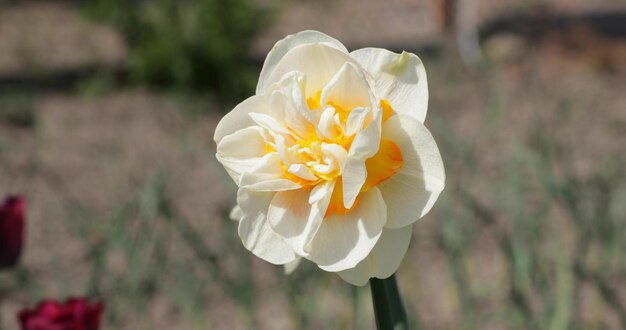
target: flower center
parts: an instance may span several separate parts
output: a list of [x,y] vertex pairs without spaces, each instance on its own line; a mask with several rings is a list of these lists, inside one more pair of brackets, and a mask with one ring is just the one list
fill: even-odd
[[341,175],[341,171],[347,159],[349,149],[354,138],[354,134],[348,135],[345,131],[345,126],[335,123],[321,121],[333,120],[337,115],[330,109],[326,113],[330,118],[321,118],[319,126],[326,126],[316,128],[310,124],[302,131],[298,132],[289,128],[291,135],[277,139],[277,143],[285,143],[278,148],[284,167],[286,177],[303,186],[313,186],[325,181],[333,180]]
[[[332,196],[325,217],[333,214],[344,214],[350,211],[343,206],[342,171],[347,160],[349,151],[356,134],[348,129],[348,118],[352,109],[347,110],[339,104],[329,101],[324,105],[320,104],[321,91],[306,100],[309,108],[319,119],[316,127],[308,122],[304,127],[288,127],[278,134],[273,133],[274,143],[268,144],[268,151],[276,151],[281,158],[284,171],[284,177],[301,185],[308,189],[330,180],[336,180]],[[395,174],[403,166],[403,157],[400,149],[392,140],[381,138],[379,151],[372,157],[366,160],[367,177],[360,192],[364,192],[383,182]],[[395,113],[393,109],[387,100],[382,100],[380,105],[383,111],[383,122]],[[358,204],[358,198],[352,208]]]

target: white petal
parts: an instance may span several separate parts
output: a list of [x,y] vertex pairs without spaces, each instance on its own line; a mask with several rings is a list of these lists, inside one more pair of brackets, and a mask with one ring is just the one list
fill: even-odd
[[317,180],[317,178],[309,168],[304,165],[300,164],[293,164],[288,167],[288,172],[296,176],[305,180],[313,181]]
[[317,132],[319,136],[324,137],[331,140],[337,137],[338,134],[335,130],[335,122],[334,117],[336,113],[335,108],[331,107],[327,107],[322,113],[319,120],[317,127]]
[[331,102],[342,107],[347,111],[357,107],[371,107],[377,103],[365,76],[360,67],[352,63],[348,62],[343,65],[327,84],[322,91],[320,99],[320,104],[325,104]]
[[266,143],[263,136],[262,131],[259,127],[253,126],[252,127],[244,128],[224,137],[217,146],[217,153],[224,158],[232,158],[239,159],[257,157],[262,157],[266,152]]
[[[330,181],[318,186],[319,188],[310,192],[306,190],[300,190],[281,192],[277,193],[271,202],[268,213],[268,218],[271,225],[275,232],[282,236],[297,254],[301,256],[306,256],[309,252],[308,245],[316,234],[322,222],[329,203],[334,185],[334,181]],[[309,204],[309,200],[314,201],[314,204]]]
[[255,192],[244,189],[240,189],[238,193],[238,202],[244,215],[239,223],[238,232],[241,239],[245,247],[257,256],[273,264],[285,264],[294,261],[297,256],[290,247],[272,229],[267,220],[266,214],[274,194],[273,192]]
[[389,118],[383,128],[383,136],[395,142],[402,152],[403,160],[403,166],[397,173],[377,186],[380,190],[388,207],[387,228],[399,228],[411,224],[429,212],[445,185],[445,174],[442,159],[436,144],[430,132],[419,122],[411,117],[404,115],[399,115]]
[[219,144],[222,138],[244,128],[256,125],[252,119],[247,115],[251,112],[268,114],[270,111],[266,96],[262,95],[254,95],[243,101],[221,119],[215,130],[214,137],[216,144]]
[[241,175],[239,182],[239,187],[254,191],[281,191],[292,190],[301,188],[300,185],[288,179],[284,178],[284,172],[281,161],[276,152],[269,153],[257,161],[254,167]]
[[313,43],[323,43],[326,45],[337,49],[344,53],[348,52],[341,42],[323,33],[316,31],[307,30],[286,37],[276,43],[270,51],[264,62],[257,86],[256,91],[257,94],[263,93],[270,84],[269,78],[274,71],[277,65],[290,50],[298,46]]
[[254,172],[248,172],[242,174],[240,182],[240,186],[247,189],[252,191],[265,192],[271,192],[286,191],[300,189],[301,187],[300,185],[290,180],[281,178],[271,178],[267,179],[256,176]]
[[346,122],[346,133],[348,136],[356,133],[360,131],[364,126],[366,117],[371,113],[371,108],[357,107],[351,111]]
[[401,54],[397,54],[384,49],[372,48],[364,48],[352,52],[351,55],[372,75],[376,85],[375,89],[380,97],[388,100],[395,111],[402,114],[408,115],[423,123],[427,113],[428,97],[427,77],[423,64],[419,58],[415,54],[404,52]]
[[249,113],[249,115],[256,124],[263,128],[264,128],[274,134],[290,135],[291,133],[284,125],[270,115],[255,113]]
[[328,197],[330,191],[331,195],[332,193],[332,189],[331,189],[334,185],[330,182],[325,183],[327,184],[319,184],[312,188],[309,197],[308,203],[311,204],[317,203]]
[[378,189],[374,188],[362,194],[358,204],[349,212],[343,215],[332,214],[323,221],[317,233],[310,244],[310,253],[306,258],[316,263],[323,270],[335,272],[353,268],[368,255],[380,237],[386,219],[387,209]]
[[234,221],[238,222],[243,217],[243,213],[239,205],[235,205],[229,214],[229,218]]
[[397,271],[407,251],[410,242],[412,230],[412,225],[397,229],[393,229],[385,228],[377,243],[367,258],[360,262],[356,267],[339,272],[338,275],[346,281],[354,285],[363,286],[373,277],[381,279],[387,278]]
[[263,84],[270,84],[280,81],[285,75],[297,70],[306,76],[305,96],[308,97],[314,96],[316,92],[322,90],[325,86],[345,63],[350,62],[359,66],[354,59],[348,54],[324,43],[313,43],[298,46],[288,51],[276,66]]
[[302,259],[301,257],[297,257],[295,260],[284,265],[284,273],[288,275],[292,273],[296,270],[300,263]]
[[381,110],[376,106],[372,111],[372,119],[365,129],[358,132],[349,150],[347,162],[342,173],[343,183],[343,199],[345,208],[351,208],[359,193],[361,188],[367,177],[367,172],[365,162],[367,159],[375,155],[378,150],[380,145],[382,114]]
[[287,153],[287,148],[285,138],[281,135],[277,135],[276,137],[275,135],[274,147],[276,150],[278,155],[285,166],[289,166],[291,163],[290,158]]
[[[282,178],[284,173],[281,160],[277,152],[270,152],[262,157],[257,163],[251,170],[254,174],[264,179],[269,179]],[[254,181],[247,181],[242,183],[245,185],[257,183]]]
[[218,143],[216,157],[224,166],[231,177],[238,183],[242,173],[250,171],[257,166],[259,161],[266,153],[266,144],[260,127],[253,126],[239,130],[232,134],[223,137]]
[[337,170],[338,169],[338,165],[334,168],[332,167],[332,163],[331,165],[325,164],[315,164],[311,167],[318,173],[323,174],[328,174],[332,172],[333,170]]
[[317,122],[313,119],[317,116],[310,111],[304,95],[306,83],[306,78],[302,73],[293,71],[284,76],[276,88],[271,94],[270,108],[275,118],[283,121],[289,127],[294,130],[302,136],[306,133],[309,124]]
[[341,146],[337,144],[322,143],[321,150],[324,156],[324,160],[328,162],[332,161],[332,162],[337,164],[338,169],[343,170],[344,166],[347,161],[348,154],[346,150]]

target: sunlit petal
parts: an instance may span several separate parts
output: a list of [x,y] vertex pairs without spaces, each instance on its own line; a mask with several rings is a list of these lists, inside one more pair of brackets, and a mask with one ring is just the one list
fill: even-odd
[[242,173],[251,171],[265,155],[267,153],[265,141],[262,132],[259,127],[254,126],[242,129],[232,134],[223,137],[217,147],[217,152],[216,157],[224,166],[231,177],[238,183],[240,177]]
[[376,85],[375,89],[379,94],[380,98],[388,100],[395,111],[412,117],[423,123],[427,113],[428,97],[427,76],[422,61],[414,54],[406,52],[399,54],[394,53],[385,49],[373,48],[364,48],[352,52],[351,55],[372,75]]
[[276,43],[269,53],[265,60],[257,85],[256,92],[258,94],[265,92],[265,90],[269,85],[269,78],[274,71],[277,65],[290,50],[298,46],[313,43],[322,43],[326,45],[337,49],[342,52],[346,53],[348,52],[341,42],[327,35],[317,31],[307,30],[288,36]]
[[358,132],[350,148],[347,161],[343,173],[343,189],[344,207],[351,208],[363,185],[367,177],[367,173],[365,161],[376,154],[379,148],[381,133],[382,111],[378,108],[373,108],[372,119],[366,128]]
[[219,144],[224,137],[244,128],[245,128],[255,125],[254,121],[249,117],[249,113],[253,112],[260,113],[269,113],[270,109],[267,103],[267,97],[264,95],[254,95],[238,105],[221,119],[215,130],[214,137],[215,142]]
[[346,53],[333,47],[323,43],[312,43],[298,46],[288,51],[280,61],[275,66],[272,72],[268,76],[266,83],[271,83],[280,81],[283,76],[293,71],[298,71],[304,74],[307,78],[305,93],[306,96],[312,96],[326,85],[345,63],[349,62],[358,65],[356,61]]
[[348,213],[341,215],[333,214],[326,218],[322,223],[315,237],[310,244],[310,253],[307,258],[316,263],[323,270],[335,272],[355,267],[360,261],[367,257],[381,235],[386,218],[386,207],[379,190],[375,188],[362,194],[359,203]]
[[[370,108],[377,103],[365,76],[362,70],[354,64],[348,62],[343,65],[327,84],[322,91],[320,100],[321,104],[325,104],[342,107],[343,111],[347,111],[357,107],[366,107]],[[342,111],[339,111],[340,115]]]
[[373,277],[382,279],[387,278],[393,274],[399,267],[409,246],[412,232],[412,227],[408,226],[397,229],[393,229],[385,228],[377,243],[367,258],[360,262],[356,267],[339,272],[338,275],[346,281],[354,285],[363,286]]
[[402,152],[404,165],[396,174],[377,186],[380,190],[388,206],[388,221],[386,227],[393,228],[399,228],[411,224],[429,212],[445,185],[445,174],[442,159],[436,144],[429,131],[418,121],[407,116],[399,115],[391,118],[386,122],[383,131],[383,136],[395,142]]
[[290,245],[295,252],[301,256],[307,256],[309,253],[308,245],[317,233],[321,225],[332,194],[332,190],[335,182],[329,181],[310,192],[305,190],[289,191],[276,193],[270,204],[268,215],[268,219],[274,230],[277,233]]
[[245,247],[259,257],[273,264],[285,264],[294,261],[297,256],[288,244],[285,243],[281,237],[274,232],[267,220],[267,212],[270,203],[275,193],[271,192],[255,192],[244,189],[240,189],[238,193],[238,204],[242,208],[243,216],[239,222],[238,233]]

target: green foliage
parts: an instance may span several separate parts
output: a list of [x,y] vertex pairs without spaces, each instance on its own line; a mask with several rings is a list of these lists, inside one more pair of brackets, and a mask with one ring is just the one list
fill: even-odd
[[201,92],[214,91],[219,99],[228,102],[238,101],[252,93],[258,71],[248,58],[248,47],[252,39],[263,23],[265,15],[248,0],[190,0],[186,1],[166,0],[143,1],[113,0],[97,0],[84,3],[84,9],[88,16],[110,22],[122,31],[130,47],[130,73],[132,81],[155,87],[185,91]]

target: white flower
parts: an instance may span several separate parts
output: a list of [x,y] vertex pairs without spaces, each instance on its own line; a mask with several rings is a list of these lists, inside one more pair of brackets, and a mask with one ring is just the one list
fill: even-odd
[[412,53],[395,54],[384,49],[364,48],[349,53],[339,41],[317,31],[303,31],[279,41],[268,54],[261,72],[255,95],[245,100],[224,117],[216,127],[217,158],[238,185],[237,206],[232,214],[239,222],[239,235],[247,249],[270,263],[295,265],[300,257],[310,260],[326,271],[337,272],[345,280],[356,285],[364,285],[370,277],[387,278],[396,271],[408,248],[413,224],[430,210],[444,187],[445,175],[440,154],[433,138],[423,124],[426,115],[428,96],[426,74],[420,59]]

